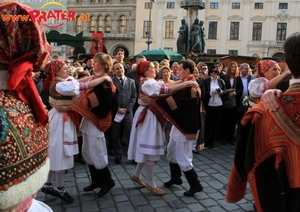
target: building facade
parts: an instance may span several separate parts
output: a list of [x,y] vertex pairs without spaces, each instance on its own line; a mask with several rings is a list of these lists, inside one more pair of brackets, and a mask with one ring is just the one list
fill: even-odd
[[[113,55],[116,49],[122,48],[125,52],[125,57],[134,57],[135,34],[136,0],[19,0],[19,2],[23,3],[35,9],[39,9],[46,3],[51,3],[51,8],[54,8],[56,3],[62,4],[64,10],[75,11],[76,13],[76,21],[68,21],[62,27],[53,29],[45,27],[45,31],[56,30],[62,33],[66,33],[70,35],[75,36],[82,32],[82,36],[91,39],[94,33],[100,33],[103,38],[99,40],[99,45],[103,50],[103,52]],[[93,48],[93,42],[89,41],[85,41],[83,48],[79,48],[79,52],[83,54],[87,53],[88,54],[93,53],[92,49]],[[69,57],[75,49],[72,47],[68,46],[66,52]],[[56,47],[54,43],[53,48],[62,48],[60,47]],[[52,17],[50,21],[55,22],[55,21]],[[84,16],[84,19],[79,18]]]
[[[68,33],[74,35],[82,31],[83,31],[83,36],[92,37],[92,33],[102,33],[104,38],[100,41],[104,52],[113,55],[116,50],[120,48],[124,49],[125,53],[125,57],[132,57],[134,54],[135,36],[136,0],[68,0],[68,9],[76,11],[78,17],[83,14],[89,14],[90,21],[84,21],[68,22]],[[85,42],[84,46],[87,54],[92,52],[92,42]]]
[[[210,54],[222,54],[252,56],[271,57],[282,57],[283,53],[283,44],[286,38],[291,34],[299,30],[300,26],[300,1],[296,0],[239,0],[205,0],[206,8],[198,12],[197,18],[204,21],[205,33],[205,53]],[[180,26],[181,19],[189,20],[189,15],[186,10],[180,8],[181,0],[157,0],[156,3],[152,3],[151,17],[149,5],[152,0],[137,0],[136,37],[135,53],[139,53],[147,48],[146,42],[148,38],[146,33],[148,28],[147,24],[152,23],[152,30],[150,40],[151,40],[150,49],[170,49],[176,51],[176,40],[178,36],[177,32]],[[187,26],[191,26],[190,22]]]
[[[104,52],[113,55],[116,49],[121,48],[125,49],[125,57],[130,58],[136,54],[148,49],[166,49],[177,51],[176,43],[178,36],[178,30],[181,24],[181,20],[184,19],[190,28],[194,18],[204,21],[205,35],[205,48],[204,53],[211,54],[221,54],[268,57],[282,57],[283,53],[282,45],[287,37],[294,32],[299,31],[300,25],[300,0],[205,0],[205,10],[198,10],[193,14],[180,7],[181,3],[188,1],[192,2],[198,0],[101,0],[18,0],[33,8],[37,9],[47,2],[59,2],[65,5],[68,10],[73,10],[77,13],[77,17],[85,14],[89,14],[90,21],[70,21],[61,28],[57,29],[60,33],[67,33],[71,35],[75,35],[82,31],[84,37],[92,37],[92,33],[102,33],[103,39],[99,40]],[[92,53],[92,42],[85,42],[83,51],[86,53]],[[51,29],[44,28],[47,32]],[[71,53],[68,48],[67,54]],[[51,21],[55,24],[54,20]]]

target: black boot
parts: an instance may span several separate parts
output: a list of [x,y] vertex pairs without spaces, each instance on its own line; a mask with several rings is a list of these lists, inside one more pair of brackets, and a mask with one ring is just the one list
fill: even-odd
[[166,187],[169,187],[175,184],[177,185],[181,185],[182,183],[181,174],[181,170],[178,164],[176,163],[169,163],[170,165],[171,179],[167,182],[164,183],[165,188]]
[[184,172],[185,175],[190,186],[190,189],[188,191],[184,192],[184,195],[187,196],[192,196],[197,192],[199,192],[203,190],[203,189],[202,185],[201,185],[199,180],[197,174],[193,168],[192,169],[186,172]]
[[98,170],[94,167],[96,166],[90,165],[89,164],[89,169],[91,176],[92,183],[88,186],[82,189],[85,191],[91,191],[97,188],[101,187],[101,183],[100,176],[98,173]]
[[109,192],[109,190],[115,186],[115,182],[114,181],[111,177],[111,174],[107,166],[104,169],[98,170],[101,176],[101,177],[103,184],[101,187],[101,189],[97,194],[98,198],[99,197],[103,196]]

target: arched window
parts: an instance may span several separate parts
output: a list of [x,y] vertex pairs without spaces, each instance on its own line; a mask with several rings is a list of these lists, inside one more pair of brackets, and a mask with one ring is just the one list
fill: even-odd
[[111,17],[110,16],[106,16],[105,19],[105,32],[110,33],[111,31]]
[[78,17],[81,15],[77,16],[76,28],[76,32],[79,33],[83,31],[82,28],[82,21],[77,19],[79,18]]
[[91,17],[90,28],[90,32],[95,32],[96,30],[96,17],[94,16]]
[[103,16],[99,16],[98,19],[98,27],[97,31],[100,32],[104,32],[104,21]]
[[119,32],[121,33],[125,33],[126,31],[126,17],[125,16],[121,16],[119,21],[120,25]]

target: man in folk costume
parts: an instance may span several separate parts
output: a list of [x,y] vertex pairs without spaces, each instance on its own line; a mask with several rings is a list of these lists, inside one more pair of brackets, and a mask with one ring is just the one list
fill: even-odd
[[[0,128],[0,171],[1,175],[0,186],[0,211],[53,211],[47,205],[34,199],[38,191],[47,179],[50,163],[48,156],[49,129],[47,112],[41,100],[32,78],[33,72],[38,72],[45,64],[51,53],[51,46],[47,43],[45,34],[41,24],[35,22],[7,21],[0,19]],[[28,16],[32,9],[27,6],[11,0],[2,0],[0,3],[0,17],[4,16],[15,15]]]
[[[241,123],[234,161],[229,179],[226,200],[228,202],[235,202],[239,201],[244,197],[246,188],[247,180],[249,181],[257,211],[273,211],[296,212],[300,211],[300,206],[299,202],[300,196],[300,175],[299,177],[300,164],[299,160],[300,154],[300,144],[299,140],[300,134],[300,121],[299,117],[300,111],[299,105],[300,101],[300,33],[295,33],[288,38],[284,44],[285,60],[289,67],[293,77],[290,81],[290,85],[287,91],[282,94],[278,99],[278,103],[279,108],[274,112],[267,110],[265,105],[261,102],[252,107],[244,116]],[[267,102],[272,102],[269,93]]]
[[[85,161],[89,166],[92,182],[91,184],[83,189],[85,191],[91,191],[97,188],[102,188],[97,194],[98,198],[104,195],[115,185],[115,181],[111,178],[111,174],[107,166],[108,164],[108,157],[105,137],[104,133],[111,125],[115,114],[118,108],[117,97],[117,90],[113,83],[106,81],[104,81],[93,89],[89,89],[82,95],[78,101],[70,105],[71,108],[79,113],[83,118],[80,127],[80,131],[82,132],[83,138],[82,154]],[[93,80],[103,76],[107,76],[107,73],[112,69],[113,61],[109,55],[102,53],[98,53],[94,56],[93,61],[94,73]]]
[[[198,129],[200,128],[198,124],[198,119],[200,111],[200,99],[201,93],[198,83],[196,88],[186,89],[176,93],[181,95],[180,99],[174,96],[174,100],[172,97],[166,99],[167,105],[172,107],[167,107],[163,102],[160,106],[162,110],[161,111],[173,124],[170,134],[170,141],[167,147],[167,156],[170,163],[171,179],[163,184],[167,187],[169,187],[175,184],[180,185],[182,184],[181,171],[183,171],[187,179],[190,186],[190,189],[183,194],[186,196],[192,196],[197,192],[201,192],[203,188],[193,167],[192,161],[193,157],[193,140],[196,140],[196,134]],[[196,81],[193,73],[196,65],[193,61],[188,59],[179,62],[179,67],[178,71],[180,76],[180,81]],[[182,106],[182,118],[178,117],[179,112],[175,109],[181,104]],[[153,105],[161,104],[159,98]],[[204,148],[203,142],[200,146],[199,150]],[[189,102],[183,102],[188,99]],[[174,103],[175,97],[177,99]]]

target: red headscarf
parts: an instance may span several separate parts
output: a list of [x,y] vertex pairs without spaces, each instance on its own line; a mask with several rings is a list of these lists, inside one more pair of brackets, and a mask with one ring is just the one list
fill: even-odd
[[264,77],[264,73],[273,65],[278,63],[272,60],[262,60],[257,63],[258,77]]
[[144,75],[146,71],[147,71],[149,66],[151,62],[152,61],[141,61],[137,66],[136,71],[137,75],[142,76],[140,77],[146,76]]
[[[34,82],[32,78],[32,72],[38,72],[50,56],[51,51],[51,47],[47,42],[45,34],[42,25],[31,21],[6,21],[1,18],[0,21],[0,63],[8,66],[9,78],[7,84],[8,90],[15,90],[21,100],[28,104],[32,108],[35,117],[40,124],[45,125],[48,123],[48,116],[37,90]],[[32,9],[22,4],[15,2],[11,2],[5,3],[0,6],[1,15],[17,15],[30,16],[29,13]]]
[[47,75],[47,77],[44,82],[43,85],[43,89],[47,88],[49,86],[50,82],[54,80],[55,76],[65,64],[65,62],[57,59],[50,62],[45,66],[44,70]]

